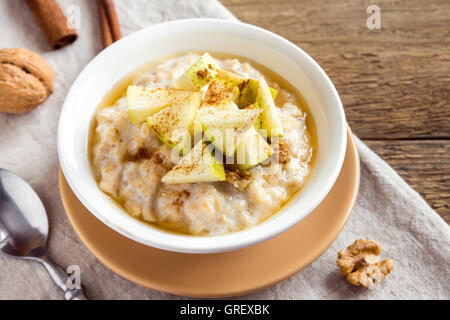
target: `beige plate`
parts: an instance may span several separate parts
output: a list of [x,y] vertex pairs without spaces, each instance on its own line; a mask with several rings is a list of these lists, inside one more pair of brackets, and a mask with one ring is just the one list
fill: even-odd
[[356,201],[359,185],[360,174],[359,157],[349,129],[347,151],[343,167],[335,185],[321,204],[306,218],[284,233],[268,241],[243,249],[225,253],[200,255],[169,252],[143,245],[119,234],[102,223],[84,207],[71,190],[60,169],[59,180],[61,198],[70,221],[81,239],[94,255],[106,266],[124,278],[146,287],[174,294],[195,297],[222,297],[246,294],[272,285],[285,279],[301,270],[318,258],[334,241],[344,226]]

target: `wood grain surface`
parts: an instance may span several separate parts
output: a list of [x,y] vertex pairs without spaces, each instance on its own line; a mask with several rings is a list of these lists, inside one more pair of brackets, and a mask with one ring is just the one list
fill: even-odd
[[[381,1],[353,0],[220,0],[241,21],[263,27],[284,37],[298,45],[312,56],[325,70],[335,85],[343,101],[348,121],[353,131],[396,170],[446,221],[450,223],[450,12],[450,0],[385,0]],[[378,4],[381,10],[381,30],[369,30],[365,24],[369,14],[365,11],[370,4]]]

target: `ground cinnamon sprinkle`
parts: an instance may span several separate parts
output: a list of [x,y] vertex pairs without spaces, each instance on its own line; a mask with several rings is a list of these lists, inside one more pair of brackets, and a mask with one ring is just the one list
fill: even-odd
[[173,170],[175,170],[181,174],[186,175],[192,174],[191,173],[192,171],[198,167],[198,165],[194,164],[193,164],[188,167],[178,167]]
[[137,152],[135,154],[127,153],[125,155],[123,160],[125,161],[129,161],[134,162],[138,161],[142,159],[150,159],[152,155],[152,152],[149,150],[145,148],[139,148]]
[[152,158],[152,161],[156,164],[162,164],[164,161],[164,159],[162,154],[160,150],[156,150],[152,155],[151,160]]
[[211,82],[208,88],[207,94],[206,94],[204,100],[203,98],[203,103],[208,104],[212,104],[220,102],[226,100],[230,96],[232,88],[228,88],[224,86],[216,81],[212,81],[214,82]]
[[197,73],[196,74],[203,79],[205,79],[207,77],[207,73],[208,75],[206,68],[205,70],[201,70],[197,71]]
[[175,197],[172,202],[173,205],[179,207],[181,207],[189,196],[190,196],[190,192],[186,190],[181,190],[174,195]]

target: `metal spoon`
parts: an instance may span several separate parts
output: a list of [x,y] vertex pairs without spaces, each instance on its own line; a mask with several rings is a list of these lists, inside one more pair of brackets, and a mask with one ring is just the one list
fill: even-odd
[[69,277],[58,265],[51,261],[47,254],[47,240],[49,228],[47,215],[44,207],[38,196],[28,183],[16,175],[4,169],[0,169],[0,251],[9,256],[39,262],[44,266],[57,286],[64,292],[64,296],[66,300],[87,300],[81,289],[70,289],[67,285],[67,281]]

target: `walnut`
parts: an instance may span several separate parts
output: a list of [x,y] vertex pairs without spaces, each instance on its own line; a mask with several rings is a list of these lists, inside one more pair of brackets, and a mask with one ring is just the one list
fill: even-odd
[[381,248],[380,244],[375,241],[366,239],[358,239],[350,246],[343,250],[339,251],[338,256],[337,264],[340,269],[342,275],[346,277],[347,281],[356,286],[362,286],[369,289],[373,288],[375,283],[382,282],[386,276],[386,275],[390,273],[394,266],[393,262],[390,258],[379,263]]
[[40,56],[36,53],[24,49],[16,48],[9,48],[0,50],[0,112],[6,112],[16,114],[24,113],[33,109],[45,101],[53,91],[54,72],[50,65]]
[[278,154],[279,162],[282,164],[286,164],[290,162],[290,158],[287,150],[284,150],[280,149]]
[[230,184],[236,188],[240,190],[244,190],[248,185],[250,182],[250,175],[247,171],[239,172],[228,170],[226,170],[226,182]]
[[290,158],[289,153],[284,142],[281,139],[279,142],[278,151],[277,155],[280,163],[282,164],[286,164],[290,162]]

